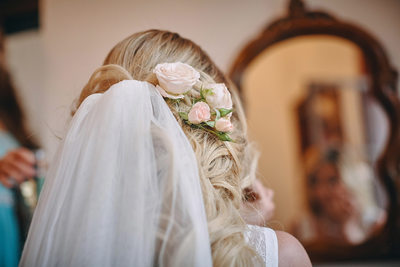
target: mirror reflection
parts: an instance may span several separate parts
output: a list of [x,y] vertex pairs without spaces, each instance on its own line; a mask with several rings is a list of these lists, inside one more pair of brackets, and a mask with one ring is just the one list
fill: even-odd
[[349,41],[338,37],[319,35],[293,38],[270,47],[253,60],[245,72],[242,92],[246,102],[250,133],[257,142],[261,151],[260,166],[260,177],[266,185],[275,191],[276,215],[268,224],[272,227],[292,232],[305,246],[317,243],[360,244],[380,231],[385,223],[387,198],[376,174],[376,163],[387,139],[389,124],[386,116],[379,104],[368,94],[369,80],[362,53],[358,47]]

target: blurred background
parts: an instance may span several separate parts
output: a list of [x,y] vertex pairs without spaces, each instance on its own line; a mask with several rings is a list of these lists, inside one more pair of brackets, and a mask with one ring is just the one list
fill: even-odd
[[[305,213],[310,202],[325,194],[322,189],[310,192],[307,186],[315,188],[319,178],[332,171],[339,171],[326,165],[318,171],[312,166],[320,161],[314,159],[320,157],[335,161],[339,142],[341,154],[346,156],[347,160],[370,176],[366,190],[377,189],[367,197],[375,209],[372,218],[386,220],[384,210],[388,200],[381,185],[375,185],[374,167],[364,162],[376,161],[384,147],[390,126],[379,108],[375,102],[361,113],[351,112],[353,108],[371,101],[356,92],[368,91],[368,78],[362,75],[363,63],[361,50],[348,41],[334,37],[316,37],[312,39],[297,37],[295,41],[271,49],[250,65],[244,79],[246,107],[249,118],[250,133],[262,153],[259,176],[264,185],[275,191],[276,212],[267,224],[272,228],[297,233],[297,237],[307,239],[310,233],[300,217]],[[270,22],[287,14],[288,0],[165,0],[44,0],[40,1],[18,0],[0,0],[0,17],[5,35],[4,40],[7,64],[22,104],[25,108],[28,124],[33,136],[42,144],[50,161],[65,130],[73,102],[94,70],[100,65],[111,48],[119,41],[135,32],[155,28],[177,32],[199,44],[211,57],[223,71],[228,72],[244,46],[256,37]],[[359,26],[377,38],[384,49],[394,69],[400,70],[400,0],[306,0],[307,8],[311,10],[323,10],[341,19]],[[375,124],[358,124],[357,120],[367,112]],[[343,183],[354,191],[360,181],[343,178]],[[348,239],[347,244],[363,242],[366,238],[362,233]],[[315,145],[330,141],[323,152],[314,150]],[[361,160],[357,153],[364,149],[369,151],[369,157]],[[364,148],[368,136],[373,136],[375,143]],[[305,73],[312,73],[306,83],[302,78]],[[342,167],[341,172],[351,172],[355,169]],[[337,132],[327,137],[323,134],[329,130]],[[291,88],[283,95],[280,87]],[[307,180],[309,176],[313,172],[313,180]],[[319,68],[321,62],[330,62]],[[289,116],[293,122],[285,123]],[[292,64],[294,57],[297,65]]]
[[[249,0],[245,2],[238,0],[172,0],[168,1],[148,0],[119,0],[115,1],[97,0],[47,0],[39,1],[17,0],[2,0],[0,9],[2,13],[9,9],[11,14],[16,11],[15,17],[23,17],[25,12],[21,6],[33,6],[36,1],[38,22],[32,26],[16,32],[11,23],[7,24],[5,41],[7,61],[27,113],[29,124],[50,155],[54,152],[57,142],[56,136],[61,135],[64,129],[65,121],[69,114],[71,103],[75,99],[93,71],[100,65],[108,52],[118,41],[137,31],[153,28],[175,31],[201,45],[209,54],[223,71],[227,71],[242,47],[259,33],[269,22],[285,13],[287,6],[287,0]],[[374,33],[384,46],[395,68],[400,69],[400,55],[398,51],[400,42],[400,2],[396,0],[336,0],[332,1],[318,0],[311,0],[306,3],[312,9],[323,9],[331,12],[342,18],[358,24]],[[34,16],[27,12],[26,19],[31,21]]]

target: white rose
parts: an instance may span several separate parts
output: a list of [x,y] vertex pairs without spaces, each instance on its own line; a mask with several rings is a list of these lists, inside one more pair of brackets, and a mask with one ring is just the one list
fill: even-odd
[[177,62],[173,63],[165,63],[159,64],[155,67],[153,71],[156,75],[160,86],[156,87],[164,97],[175,98],[182,98],[184,93],[188,92],[199,80],[200,76],[199,72],[189,65],[181,62]]
[[226,118],[222,118],[217,120],[215,126],[216,130],[220,131],[221,132],[232,132],[233,130],[233,126],[230,120],[231,119]]
[[211,89],[213,93],[207,93],[205,97],[207,102],[212,108],[217,109],[223,108],[227,109],[231,109],[232,107],[232,100],[231,95],[224,83],[219,83],[217,84],[208,84],[203,88],[206,89]]

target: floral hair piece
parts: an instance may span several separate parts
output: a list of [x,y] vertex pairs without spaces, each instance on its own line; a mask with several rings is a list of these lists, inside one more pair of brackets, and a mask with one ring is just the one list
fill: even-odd
[[[190,96],[192,105],[190,109],[186,112],[178,112],[184,122],[192,127],[202,129],[215,135],[222,141],[233,141],[228,134],[233,131],[233,126],[230,119],[232,112],[232,100],[231,95],[224,83],[205,84],[199,81],[200,77],[200,73],[191,66],[181,62],[174,63],[163,63],[156,66],[153,71],[156,75],[159,83],[156,88],[163,97],[177,101],[183,99],[186,95]],[[195,85],[200,87],[200,94],[197,92],[191,92]]]

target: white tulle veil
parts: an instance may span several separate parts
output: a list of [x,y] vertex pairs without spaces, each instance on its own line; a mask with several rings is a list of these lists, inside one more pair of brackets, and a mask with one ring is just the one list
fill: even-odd
[[69,129],[50,170],[36,210],[19,266],[212,266],[212,259],[207,224],[195,155],[189,142],[167,105],[154,86],[146,82],[126,80],[114,85],[103,94],[94,94],[86,98],[71,121]]

